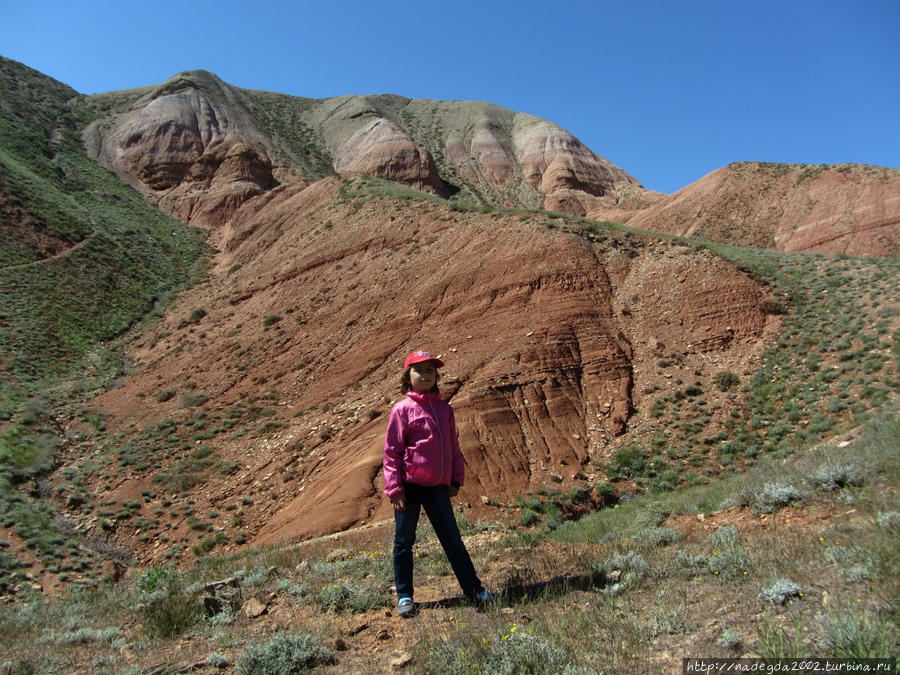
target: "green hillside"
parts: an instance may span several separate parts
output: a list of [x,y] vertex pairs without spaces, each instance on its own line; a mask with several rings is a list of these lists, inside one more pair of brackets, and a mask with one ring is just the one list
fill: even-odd
[[[67,398],[103,385],[124,372],[124,360],[106,345],[144,317],[172,291],[185,284],[205,245],[202,235],[149,206],[140,196],[85,155],[79,133],[91,114],[84,98],[71,89],[20,64],[0,56],[0,322],[0,524],[14,529],[38,555],[56,555],[68,541],[72,552],[80,549],[64,534],[44,501],[28,498],[59,460],[59,454],[69,443],[58,420]],[[85,551],[85,560],[96,560],[94,553]],[[0,550],[6,562],[14,560]]]
[[29,388],[80,369],[80,360],[99,344],[118,335],[151,310],[155,302],[174,287],[185,282],[203,247],[202,236],[159,212],[84,154],[79,132],[91,115],[84,98],[69,88],[15,62],[0,58],[0,204],[0,225],[4,234],[0,243],[0,347],[3,377]]

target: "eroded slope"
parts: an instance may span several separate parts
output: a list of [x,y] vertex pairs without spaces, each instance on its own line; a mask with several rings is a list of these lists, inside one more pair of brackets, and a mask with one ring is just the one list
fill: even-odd
[[[284,186],[246,204],[214,237],[219,250],[207,282],[184,293],[162,324],[144,333],[132,350],[139,372],[97,401],[115,429],[156,429],[167,417],[181,424],[191,417],[200,433],[193,442],[155,443],[141,461],[129,461],[110,498],[130,498],[146,490],[177,504],[193,498],[192,512],[227,509],[240,515],[240,524],[223,527],[229,540],[238,528],[255,542],[275,542],[339,529],[389,514],[380,492],[381,451],[387,411],[397,396],[397,377],[404,355],[417,346],[441,353],[446,363],[443,388],[456,410],[469,476],[461,500],[478,511],[487,508],[482,497],[502,502],[525,490],[595,472],[604,463],[616,438],[626,431],[644,389],[663,380],[654,362],[662,355],[680,359],[691,376],[708,380],[719,368],[745,369],[759,349],[768,318],[759,307],[766,290],[729,264],[700,249],[609,232],[572,233],[546,217],[529,214],[489,215],[454,212],[439,203],[345,196],[347,186],[334,177],[308,187]],[[174,476],[188,471],[199,445],[225,469],[197,470],[197,483],[182,490]],[[191,535],[190,517],[178,517],[169,540]],[[119,542],[140,548],[139,535],[129,526],[115,533]],[[157,541],[150,558],[164,552]]]

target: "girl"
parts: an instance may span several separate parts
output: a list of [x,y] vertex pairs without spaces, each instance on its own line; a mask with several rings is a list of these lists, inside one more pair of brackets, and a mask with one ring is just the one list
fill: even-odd
[[398,615],[409,616],[414,611],[413,590],[413,548],[420,509],[424,508],[466,597],[471,600],[484,602],[494,598],[480,582],[466,548],[461,538],[450,501],[457,493],[464,480],[464,462],[459,446],[453,410],[439,395],[437,369],[443,366],[443,362],[424,351],[415,351],[406,358],[400,386],[406,397],[394,405],[390,413],[384,449],[383,470],[385,482],[384,492],[390,499],[395,511],[395,536],[393,554],[395,583],[398,597]]

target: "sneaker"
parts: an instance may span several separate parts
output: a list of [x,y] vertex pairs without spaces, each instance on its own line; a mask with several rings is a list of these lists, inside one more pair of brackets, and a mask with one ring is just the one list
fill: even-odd
[[400,617],[405,617],[410,616],[413,612],[415,607],[413,599],[408,597],[404,597],[399,599],[397,607],[397,611]]
[[489,591],[485,589],[482,589],[476,593],[474,597],[474,601],[478,603],[485,603],[493,601],[495,598],[494,594]]

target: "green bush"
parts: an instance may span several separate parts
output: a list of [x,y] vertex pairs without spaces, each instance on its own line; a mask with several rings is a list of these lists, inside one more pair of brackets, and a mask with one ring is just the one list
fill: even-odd
[[321,589],[317,597],[319,605],[323,610],[337,612],[345,610],[360,612],[369,610],[384,606],[388,603],[388,595],[386,590],[375,586],[368,586],[356,584],[349,586],[341,582],[337,582],[327,585]]
[[205,393],[199,392],[201,393],[186,393],[182,395],[180,406],[183,408],[188,408],[200,406],[207,402],[208,397]]
[[741,545],[737,531],[732,526],[720,526],[709,538],[709,544],[711,548],[710,554],[706,557],[706,566],[709,572],[730,580],[740,580],[747,576],[752,569],[753,565],[751,557]]
[[617,553],[605,561],[599,563],[595,563],[592,567],[594,573],[612,581],[603,588],[604,593],[611,596],[617,595],[630,588],[635,587],[649,571],[650,567],[642,556],[632,551],[625,553]]
[[458,644],[442,641],[429,647],[427,673],[439,673],[443,675],[544,674],[551,675],[573,672],[573,667],[567,663],[565,651],[545,638],[518,630],[518,626],[514,624],[507,632],[497,638],[474,645]]
[[641,448],[635,445],[630,445],[616,451],[613,455],[609,466],[606,471],[607,476],[611,481],[632,478],[644,475],[647,468],[647,460]]
[[196,624],[203,616],[202,606],[195,595],[185,593],[178,585],[173,583],[166,588],[152,593],[140,606],[140,613],[143,619],[144,629],[150,638],[168,638],[173,637]]
[[679,540],[679,536],[678,532],[672,529],[663,527],[653,527],[644,529],[635,534],[635,538],[660,547],[669,545]]
[[525,507],[521,512],[519,519],[520,524],[526,527],[533,525],[540,519],[536,511],[530,508]]
[[888,655],[896,654],[896,643],[891,633],[891,625],[884,616],[874,620],[857,613],[849,613],[841,615],[828,617],[822,624],[821,637],[827,656],[837,658],[883,658]]
[[858,486],[862,484],[862,479],[861,472],[855,465],[848,463],[836,463],[823,466],[818,469],[809,476],[806,481],[824,491],[831,491],[850,486]]

